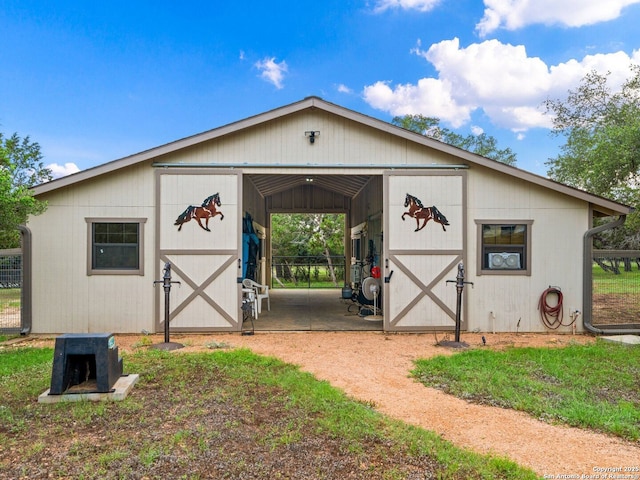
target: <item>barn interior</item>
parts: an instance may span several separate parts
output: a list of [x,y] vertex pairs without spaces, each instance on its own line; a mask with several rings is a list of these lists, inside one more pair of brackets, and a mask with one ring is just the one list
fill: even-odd
[[[243,173],[243,209],[245,217],[249,216],[260,242],[259,255],[254,280],[269,287],[270,311],[264,301],[261,312],[254,318],[251,327],[258,331],[301,331],[305,330],[328,331],[374,331],[383,329],[382,304],[382,279],[372,277],[371,268],[381,263],[383,248],[382,206],[383,202],[383,176],[369,167],[365,173],[357,174],[306,168],[304,173]],[[280,288],[272,279],[271,217],[275,213],[283,214],[304,213],[336,213],[345,215],[344,242],[344,283],[332,288]]]

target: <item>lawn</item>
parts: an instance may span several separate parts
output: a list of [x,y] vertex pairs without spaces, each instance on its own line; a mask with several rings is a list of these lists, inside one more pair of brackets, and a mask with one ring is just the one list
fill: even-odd
[[478,455],[456,448],[432,433],[390,419],[376,412],[372,405],[350,399],[338,390],[291,365],[244,350],[230,350],[217,343],[210,352],[184,354],[139,348],[137,353],[124,355],[125,372],[140,373],[140,380],[123,402],[39,404],[35,399],[49,386],[53,351],[39,348],[0,348],[0,478],[186,478],[304,478],[403,479],[408,478],[479,479],[537,478],[534,474],[505,459]]
[[540,420],[608,433],[633,441],[640,441],[640,347],[598,341],[589,345],[571,345],[564,348],[513,348],[502,351],[478,349],[466,351],[447,357],[441,356],[417,362],[413,375],[424,384],[470,401],[523,411]]
[[640,271],[634,262],[632,265],[632,270],[626,273],[621,267],[619,275],[612,272],[605,271],[594,262],[592,272],[594,294],[640,294]]
[[21,289],[17,288],[10,288],[6,289],[2,288],[0,291],[0,313],[4,308],[13,307],[11,308],[20,307],[21,301]]

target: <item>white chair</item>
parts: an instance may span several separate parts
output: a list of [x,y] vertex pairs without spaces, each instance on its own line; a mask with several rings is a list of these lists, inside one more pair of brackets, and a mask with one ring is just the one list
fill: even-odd
[[262,285],[250,279],[245,278],[242,283],[244,288],[250,288],[254,290],[256,298],[257,304],[257,313],[260,314],[261,310],[262,300],[266,298],[267,300],[268,309],[270,312],[270,308],[269,287],[266,285]]

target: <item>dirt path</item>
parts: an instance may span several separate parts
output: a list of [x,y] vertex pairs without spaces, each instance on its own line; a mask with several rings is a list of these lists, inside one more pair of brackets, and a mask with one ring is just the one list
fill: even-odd
[[[612,437],[572,428],[553,426],[511,410],[475,405],[423,386],[407,376],[414,360],[441,354],[450,354],[451,350],[436,346],[433,334],[386,335],[381,333],[345,332],[310,332],[306,333],[262,333],[251,336],[228,335],[186,336],[172,335],[171,341],[184,343],[186,348],[176,352],[200,350],[212,341],[223,342],[235,347],[247,347],[257,353],[276,357],[294,364],[341,389],[354,398],[373,403],[379,411],[408,423],[434,431],[456,445],[482,453],[491,453],[507,457],[547,478],[569,478],[600,473],[600,478],[614,478],[601,475],[607,469],[616,469],[617,474],[625,474],[624,468],[640,466],[640,443],[625,442]],[[485,334],[488,348],[502,348],[508,345],[538,346],[564,345],[571,341],[590,342],[592,338],[584,336],[561,336],[522,334]],[[140,337],[117,337],[117,343],[122,351],[128,350]],[[481,334],[464,334],[462,340],[473,346],[481,345]],[[640,478],[640,472],[625,472],[636,476],[615,478]],[[154,336],[154,343],[163,342],[162,336]]]

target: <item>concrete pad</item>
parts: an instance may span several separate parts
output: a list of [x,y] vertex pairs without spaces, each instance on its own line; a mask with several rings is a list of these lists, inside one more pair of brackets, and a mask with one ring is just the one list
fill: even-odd
[[605,341],[615,343],[621,343],[627,345],[640,345],[640,336],[636,335],[615,335],[611,336],[604,336],[599,338]]
[[49,395],[50,388],[38,397],[38,403],[44,403],[75,402],[78,401],[119,401],[124,400],[131,390],[133,386],[139,379],[139,374],[128,374],[120,377],[114,385],[114,391],[107,393],[64,393],[60,395]]

